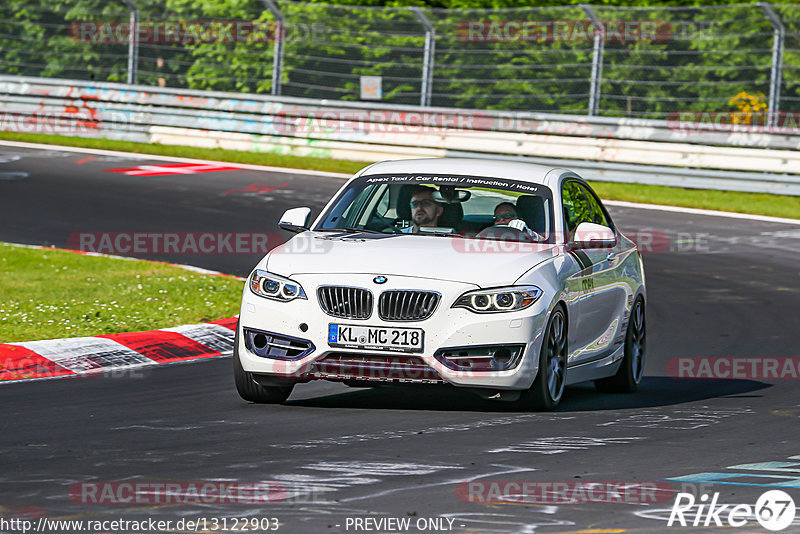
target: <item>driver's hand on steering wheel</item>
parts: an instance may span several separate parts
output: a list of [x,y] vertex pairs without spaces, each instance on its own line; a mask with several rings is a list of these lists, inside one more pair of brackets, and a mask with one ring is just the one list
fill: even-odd
[[507,226],[523,232],[529,233],[530,230],[525,222],[522,219],[516,218],[511,220],[506,223]]
[[526,234],[531,237],[538,241],[543,241],[543,237],[539,234],[531,230],[527,225],[523,219],[516,218],[508,222],[507,226],[514,229]]

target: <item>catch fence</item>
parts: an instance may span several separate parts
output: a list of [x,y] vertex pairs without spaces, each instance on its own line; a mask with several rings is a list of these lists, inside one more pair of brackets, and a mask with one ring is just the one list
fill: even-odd
[[680,113],[713,113],[733,122],[762,122],[768,126],[780,126],[786,113],[800,110],[800,4],[755,3],[715,6],[645,8],[583,5],[489,10],[363,7],[262,0],[227,2],[188,2],[177,0],[6,0],[0,8],[0,74],[124,83],[184,89],[250,93],[340,101],[374,101],[386,104],[664,119]]

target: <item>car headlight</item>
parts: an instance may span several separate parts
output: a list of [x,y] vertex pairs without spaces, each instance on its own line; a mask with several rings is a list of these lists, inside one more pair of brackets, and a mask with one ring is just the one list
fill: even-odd
[[252,274],[249,281],[249,286],[252,292],[257,295],[266,298],[286,302],[299,298],[302,299],[308,299],[301,285],[293,280],[257,269]]
[[470,291],[460,296],[452,306],[454,308],[461,307],[477,313],[495,313],[521,310],[530,306],[542,295],[542,290],[535,286],[514,286],[494,289]]

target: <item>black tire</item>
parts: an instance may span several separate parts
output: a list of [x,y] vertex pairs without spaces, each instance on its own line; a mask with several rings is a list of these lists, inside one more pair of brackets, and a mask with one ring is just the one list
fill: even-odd
[[545,411],[550,411],[556,408],[562,398],[566,382],[567,360],[567,329],[566,314],[561,306],[557,306],[552,312],[546,328],[539,359],[539,367],[533,383],[530,389],[523,392],[520,400],[527,406],[536,410]]
[[234,377],[237,390],[241,398],[247,401],[262,404],[279,404],[285,402],[293,390],[294,384],[283,386],[263,386],[255,382],[251,373],[245,371],[242,367],[238,352],[239,340],[239,329],[237,323],[233,352]]
[[605,393],[635,393],[642,378],[645,359],[646,337],[645,308],[644,301],[641,296],[636,299],[632,308],[626,331],[623,360],[617,372],[614,376],[595,381],[595,386],[598,391]]

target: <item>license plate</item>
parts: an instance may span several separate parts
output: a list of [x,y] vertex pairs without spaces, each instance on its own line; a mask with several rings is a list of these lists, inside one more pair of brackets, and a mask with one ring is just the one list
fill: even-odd
[[375,350],[382,350],[404,352],[423,352],[424,330],[417,328],[401,328],[360,326],[333,324],[329,324],[328,344],[331,346]]

